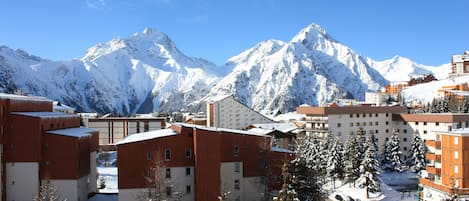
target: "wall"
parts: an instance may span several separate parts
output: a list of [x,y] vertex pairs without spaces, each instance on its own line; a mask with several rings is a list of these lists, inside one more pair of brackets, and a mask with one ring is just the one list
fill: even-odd
[[39,164],[31,162],[17,162],[13,163],[6,163],[6,195],[8,201],[23,201],[31,200],[38,195],[39,183]]
[[265,180],[261,177],[245,177],[243,180],[243,200],[249,201],[254,200],[258,201],[261,200],[266,200],[264,199],[265,193]]
[[50,180],[50,183],[57,189],[57,193],[63,198],[65,198],[69,201],[84,201],[88,200],[87,182],[87,178],[86,177],[82,177],[82,178],[75,180]]
[[[240,162],[228,162],[221,163],[220,170],[220,176],[221,180],[220,191],[221,193],[226,192],[231,192],[230,199],[235,201],[238,196],[241,200],[243,200],[244,194],[243,192],[245,188],[244,189],[243,170],[243,165],[242,161],[238,161]],[[235,189],[234,184],[235,180],[239,180],[239,189]],[[239,172],[236,172],[234,167],[236,163],[239,165]]]

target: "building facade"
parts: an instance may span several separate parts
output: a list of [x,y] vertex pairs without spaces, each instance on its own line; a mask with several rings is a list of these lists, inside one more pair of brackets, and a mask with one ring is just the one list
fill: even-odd
[[228,95],[230,96],[226,96],[210,100],[207,104],[207,126],[210,127],[224,128],[235,129],[246,129],[249,125],[257,123],[273,123],[273,121],[267,117],[255,111],[249,107],[236,100],[233,95]]
[[165,128],[166,124],[166,119],[161,117],[106,117],[102,118],[92,118],[88,119],[87,127],[97,129],[99,132],[99,145],[103,146],[106,145],[112,145],[122,140],[127,136],[132,134],[150,131]]
[[96,156],[98,137],[97,131],[93,129],[81,128],[79,116],[64,113],[52,112],[52,101],[42,98],[0,94],[0,113],[1,117],[0,128],[2,133],[1,142],[2,161],[1,170],[1,200],[31,200],[38,195],[40,186],[47,182],[53,184],[57,189],[57,193],[68,200],[87,200],[89,194],[96,192]]
[[291,158],[292,151],[280,149],[271,149],[270,144],[271,137],[246,131],[226,129],[218,129],[185,124],[173,124],[171,128],[132,135],[117,144],[118,155],[119,185],[119,200],[135,200],[139,197],[148,195],[159,196],[164,199],[170,197],[182,200],[215,201],[222,193],[230,192],[230,200],[268,200],[269,191],[278,186],[280,172],[280,168],[284,161]]
[[462,76],[469,75],[469,51],[466,51],[462,54],[460,54],[452,55],[452,59],[451,64],[452,66],[450,74],[449,72],[449,77],[457,77]]

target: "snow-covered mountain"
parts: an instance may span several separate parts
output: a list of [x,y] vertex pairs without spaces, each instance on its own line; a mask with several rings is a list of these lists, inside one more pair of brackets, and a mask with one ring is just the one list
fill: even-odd
[[271,40],[259,43],[254,47],[228,60],[228,65],[233,66],[234,70],[219,82],[210,92],[207,97],[229,94],[233,94],[241,101],[257,110],[278,111],[284,112],[293,110],[299,105],[305,103],[313,105],[321,105],[332,101],[337,98],[351,98],[364,99],[365,91],[375,91],[386,85],[388,81],[376,70],[370,66],[366,59],[358,54],[350,48],[340,43],[327,34],[325,30],[316,24],[312,24],[299,32],[290,42]]
[[75,107],[80,111],[96,111],[102,113],[113,113],[123,115],[134,114],[138,112],[165,111],[171,111],[175,108],[181,108],[189,103],[202,98],[219,79],[214,64],[203,59],[189,57],[181,53],[166,34],[146,28],[143,32],[124,39],[116,38],[109,42],[96,45],[90,48],[82,59],[70,61],[49,61],[28,54],[20,50],[15,51],[3,46],[0,50],[0,76],[4,78],[0,84],[4,91],[11,91],[15,89],[20,89],[25,92],[58,100],[68,105]]
[[375,61],[369,58],[368,57],[367,62],[372,66],[382,75],[388,80],[392,82],[399,81],[407,81],[411,78],[419,75],[423,75],[432,74],[438,79],[445,79],[451,69],[449,64],[442,65],[438,67],[428,66],[416,63],[407,58],[399,56],[396,56],[391,59],[386,60],[382,61]]
[[[322,105],[338,98],[349,98],[364,99],[364,92],[378,90],[390,81],[399,81],[403,78],[419,74],[433,73],[438,78],[446,74],[450,67],[433,67],[417,64],[408,59],[397,56],[387,61],[377,61],[360,55],[350,48],[340,43],[328,34],[323,28],[316,24],[312,24],[302,30],[288,42],[273,40],[264,41],[228,60],[225,66],[219,67],[205,59],[189,57],[180,52],[172,40],[165,34],[148,28],[127,38],[117,38],[105,43],[98,44],[88,49],[82,58],[69,61],[52,61],[43,59],[20,50],[14,50],[0,45],[0,91],[9,92],[20,89],[24,92],[57,100],[74,107],[79,111],[120,114],[127,115],[143,112],[158,111],[162,112],[177,111],[189,105],[186,109],[193,110],[202,110],[205,101],[214,96],[234,94],[239,100],[258,111],[277,112],[293,111],[299,104]],[[222,69],[233,69],[227,76]]]

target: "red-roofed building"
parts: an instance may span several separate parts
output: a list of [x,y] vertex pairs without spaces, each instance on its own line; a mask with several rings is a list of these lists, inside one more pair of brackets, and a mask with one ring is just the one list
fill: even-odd
[[1,200],[31,200],[38,195],[41,184],[48,182],[56,187],[57,193],[68,200],[87,200],[88,195],[96,191],[96,153],[98,146],[98,133],[95,129],[80,128],[80,117],[64,113],[52,112],[52,101],[44,98],[0,94],[0,124],[2,152],[1,181]]
[[132,135],[117,144],[118,157],[119,193],[119,200],[133,201],[143,194],[148,194],[152,188],[149,178],[149,171],[154,163],[158,162],[163,178],[163,183],[160,188],[164,198],[177,196],[183,200],[214,201],[224,192],[231,192],[230,198],[234,200],[265,200],[268,192],[280,187],[280,178],[274,175],[280,175],[280,168],[284,161],[292,158],[293,153],[287,149],[271,148],[270,144],[271,136],[246,131],[229,129],[218,129],[186,124],[174,124],[171,128]]

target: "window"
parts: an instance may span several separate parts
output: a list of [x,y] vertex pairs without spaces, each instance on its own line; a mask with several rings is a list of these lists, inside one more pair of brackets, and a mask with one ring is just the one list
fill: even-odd
[[375,113],[375,117],[378,117],[378,113]]
[[341,127],[341,123],[337,123],[337,127]]
[[427,130],[424,130],[423,133],[426,134],[427,134]]
[[234,172],[240,172],[240,163],[234,163]]
[[234,145],[234,148],[233,153],[235,157],[238,157],[239,155],[239,146],[238,145]]
[[363,126],[366,126],[366,122],[363,122]]
[[171,150],[169,149],[165,149],[165,160],[171,160]]
[[353,135],[355,133],[352,131],[350,131],[350,135]]
[[356,122],[356,126],[360,126],[360,122]]
[[435,122],[435,126],[439,126],[439,122]]
[[350,127],[353,127],[353,122],[351,122],[350,125]]
[[406,151],[407,151],[407,147],[403,147],[403,150]]
[[147,160],[151,161],[152,159],[152,152],[151,151],[147,151],[147,155],[146,156]]
[[457,145],[458,143],[458,137],[454,137],[454,144]]
[[350,114],[350,118],[353,118],[353,114]]
[[403,141],[406,142],[407,142],[407,138],[403,138]]
[[186,148],[185,156],[186,154],[186,158],[191,158],[192,156],[192,150],[193,149],[189,148],[187,150]]
[[375,125],[378,126],[379,124],[378,120],[376,123],[375,121]]
[[366,116],[366,114],[362,114],[362,117],[365,118]]
[[190,185],[186,185],[186,194],[192,193],[191,192],[191,186]]
[[407,129],[403,129],[403,133],[407,133]]
[[459,157],[458,151],[454,151],[454,158],[456,159],[460,158]]
[[356,114],[356,117],[359,118],[359,114]]
[[390,123],[387,121],[384,123],[387,125]]
[[427,125],[427,122],[423,122],[423,125]]
[[389,115],[389,113],[386,113],[385,116],[388,117]]
[[236,190],[240,190],[240,181],[238,180],[234,180],[234,189]]
[[170,168],[166,168],[165,175],[166,178],[171,178],[171,169]]
[[369,113],[369,117],[372,117],[372,113]]
[[458,173],[459,171],[458,165],[455,165],[454,168],[454,173]]
[[378,134],[379,132],[379,130],[375,130],[375,134]]
[[403,125],[407,125],[407,122],[403,121]]
[[191,168],[188,168],[187,166],[186,171],[186,176],[192,175],[191,174]]
[[415,122],[415,125],[419,125],[419,122]]
[[389,129],[386,129],[385,132],[388,133],[389,133]]

